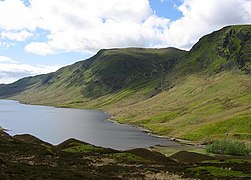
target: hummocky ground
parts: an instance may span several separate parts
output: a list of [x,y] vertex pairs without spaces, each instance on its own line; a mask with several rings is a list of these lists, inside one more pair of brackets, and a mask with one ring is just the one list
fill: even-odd
[[42,141],[28,134],[22,135],[11,136],[0,130],[0,179],[247,179],[251,178],[251,157],[215,156],[211,156],[185,151],[181,151],[168,157],[158,152],[148,149],[136,149],[125,151],[118,151],[110,149],[98,147],[85,143],[75,139],[70,139],[58,145],[54,146],[48,143]]

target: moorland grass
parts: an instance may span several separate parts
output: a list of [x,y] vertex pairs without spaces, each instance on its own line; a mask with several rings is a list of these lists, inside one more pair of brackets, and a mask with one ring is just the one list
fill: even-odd
[[92,145],[77,145],[79,146],[75,146],[64,149],[64,151],[74,153],[78,153],[93,152],[99,152],[103,150],[102,148],[96,147]]
[[207,153],[208,152],[219,154],[234,155],[246,155],[250,153],[251,153],[251,149],[243,142],[224,139],[222,140],[218,140],[214,142],[213,143],[206,146]]

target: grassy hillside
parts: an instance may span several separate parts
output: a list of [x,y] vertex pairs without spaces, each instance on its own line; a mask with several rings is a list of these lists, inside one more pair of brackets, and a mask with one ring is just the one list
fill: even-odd
[[186,139],[202,143],[206,143],[215,139],[224,138],[238,139],[246,141],[251,141],[251,25],[230,26],[203,37],[194,46],[190,52],[182,51],[174,48],[160,49],[148,49],[134,48],[101,50],[91,58],[63,68],[54,73],[37,76],[33,78],[25,78],[9,85],[0,85],[0,97],[17,99],[28,103],[83,108],[96,108],[104,110],[112,114],[114,119],[120,122],[139,125],[161,135],[178,138]]
[[203,37],[199,41],[185,57],[176,65],[171,73],[164,80],[165,84],[172,84],[171,88],[162,88],[162,92],[156,96],[144,101],[126,100],[113,105],[104,107],[107,111],[112,113],[119,122],[139,125],[161,135],[195,141],[202,143],[206,143],[215,139],[224,138],[238,139],[247,141],[251,141],[251,60],[250,56],[251,52],[251,25],[237,26],[227,27]]
[[119,122],[135,124],[145,127],[158,134],[195,141],[205,142],[209,142],[214,139],[223,138],[232,138],[244,140],[251,140],[251,82],[250,77],[243,75],[237,75],[230,72],[223,72],[212,76],[202,75],[193,75],[185,77],[182,81],[177,82],[176,86],[169,90],[161,93],[154,97],[140,102],[131,104],[127,102],[125,105],[117,103],[116,107],[112,106],[106,110],[112,113]]
[[241,70],[244,74],[251,74],[251,55],[250,57],[251,49],[251,25],[241,25],[237,26],[229,26],[222,29],[214,32],[201,38],[198,43],[195,44],[185,58],[186,60],[179,64],[176,68],[177,70],[187,74],[196,73],[194,72],[203,71],[212,74],[220,72],[224,70],[232,70],[237,71]]
[[0,85],[0,97],[7,97],[16,98],[27,103],[44,104],[59,105],[80,104],[86,101],[89,101],[108,94],[112,94],[129,89],[134,92],[146,87],[144,95],[148,97],[155,95],[159,91],[156,87],[160,86],[165,74],[172,70],[173,66],[188,52],[179,50],[174,48],[156,49],[127,48],[123,49],[117,49],[101,50],[94,56],[87,60],[78,62],[72,65],[62,68],[54,73],[32,77],[22,79],[10,85]]

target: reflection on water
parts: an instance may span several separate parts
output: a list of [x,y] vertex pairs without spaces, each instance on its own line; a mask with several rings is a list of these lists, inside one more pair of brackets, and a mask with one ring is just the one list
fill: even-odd
[[0,126],[11,131],[7,132],[12,135],[19,134],[24,134],[26,133],[31,134],[43,140],[53,144],[58,144],[63,141],[70,138],[74,138],[99,146],[112,148],[121,150],[130,149],[138,147],[149,147],[155,145],[160,145],[175,146],[180,145],[175,142],[169,141],[165,139],[154,137],[142,131],[142,129],[133,127],[128,125],[122,125],[108,121],[109,116],[101,111],[61,108],[48,107],[44,106],[27,105],[21,104],[17,101],[5,100],[0,100]]

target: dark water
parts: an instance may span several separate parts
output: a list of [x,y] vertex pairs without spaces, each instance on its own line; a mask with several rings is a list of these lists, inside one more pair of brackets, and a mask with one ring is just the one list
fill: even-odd
[[29,133],[47,142],[54,144],[58,144],[67,139],[74,138],[99,146],[112,148],[122,150],[130,149],[138,147],[149,147],[155,145],[178,146],[179,144],[175,142],[166,140],[168,139],[154,137],[142,131],[142,129],[133,127],[128,125],[122,125],[108,121],[109,116],[101,111],[91,110],[86,110],[62,108],[58,108],[42,106],[20,104],[18,101],[0,100],[0,126],[9,130],[8,133],[12,135]]

